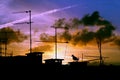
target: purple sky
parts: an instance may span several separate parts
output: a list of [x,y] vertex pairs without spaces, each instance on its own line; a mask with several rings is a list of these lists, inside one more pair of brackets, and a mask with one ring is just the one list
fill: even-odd
[[119,26],[120,26],[119,20],[120,22],[120,18],[118,17],[120,13],[119,6],[120,8],[120,1],[118,0],[109,0],[111,1],[103,0],[98,0],[100,1],[92,0],[0,0],[0,25],[4,24],[8,22],[14,21],[18,19],[20,19],[28,15],[24,14],[12,14],[13,12],[29,10],[32,10],[32,14],[39,14],[49,10],[58,9],[56,8],[61,8],[73,5],[77,5],[79,6],[69,9],[58,12],[43,16],[39,17],[38,18],[38,19],[35,18],[33,19],[36,25],[37,24],[38,26],[38,22],[42,24],[45,23],[51,23],[51,21],[60,17],[67,17],[65,18],[76,17],[80,18],[82,17],[86,14],[90,13],[90,14],[95,11],[99,11],[101,16],[102,16],[106,19],[110,21],[117,27],[117,31],[119,31],[120,30]]

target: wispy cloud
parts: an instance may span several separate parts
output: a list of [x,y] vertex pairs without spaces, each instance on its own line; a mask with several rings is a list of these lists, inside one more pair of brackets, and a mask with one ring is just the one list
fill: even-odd
[[[56,12],[61,11],[72,8],[78,6],[76,5],[71,5],[73,6],[69,6],[62,8],[55,9],[51,10],[38,14],[32,15],[31,19],[32,18],[39,17],[39,16],[51,14]],[[15,23],[24,22],[22,21],[28,20],[29,17],[25,17],[25,18],[14,21],[4,24],[0,25],[0,29],[1,28],[9,26],[13,26]]]

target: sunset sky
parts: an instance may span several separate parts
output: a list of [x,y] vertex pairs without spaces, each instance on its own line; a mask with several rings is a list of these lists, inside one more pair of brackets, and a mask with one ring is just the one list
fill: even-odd
[[[25,22],[28,21],[29,15],[26,13],[15,13],[18,12],[31,10],[32,16],[32,46],[34,51],[40,51],[44,52],[44,58],[42,59],[54,58],[54,43],[37,42],[35,41],[40,41],[40,34],[45,33],[50,35],[54,35],[54,28],[51,28],[51,27],[55,22],[55,20],[57,20],[60,18],[64,18],[68,19],[73,18],[77,18],[81,19],[84,15],[88,14],[92,14],[94,11],[98,11],[103,18],[109,21],[116,27],[115,34],[120,35],[120,20],[119,16],[120,12],[119,7],[120,9],[120,0],[75,0],[0,0],[0,29],[6,27],[10,26],[12,29],[17,30],[19,29],[21,32],[27,35],[29,35],[29,24],[16,24],[15,26],[15,23]],[[72,60],[71,57],[72,53],[80,58],[83,52],[83,55],[99,56],[99,52],[97,48],[97,44],[84,46],[77,46],[67,43],[69,44],[63,43],[58,43],[58,57],[60,58],[64,58],[65,60],[65,62]],[[105,44],[101,47],[103,48],[102,51],[103,56],[110,57],[104,60],[108,63],[115,64],[120,63],[120,46]],[[24,54],[29,52],[29,38],[21,43],[12,43],[8,45],[8,52],[13,52],[13,55],[24,55]],[[59,29],[58,32],[63,31],[63,30]],[[88,59],[88,57],[83,57],[86,59]],[[93,59],[95,58],[90,58]]]

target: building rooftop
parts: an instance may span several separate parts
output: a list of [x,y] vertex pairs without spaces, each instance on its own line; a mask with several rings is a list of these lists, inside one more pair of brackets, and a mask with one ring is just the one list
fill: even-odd
[[25,54],[28,56],[40,56],[45,52],[34,52],[30,53]]

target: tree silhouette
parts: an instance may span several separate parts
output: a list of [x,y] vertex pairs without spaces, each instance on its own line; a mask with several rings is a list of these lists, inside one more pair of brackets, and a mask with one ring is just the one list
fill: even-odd
[[85,15],[81,20],[82,24],[85,26],[96,26],[100,28],[95,32],[94,31],[95,36],[93,36],[97,39],[96,40],[98,47],[100,55],[100,65],[103,64],[102,53],[101,51],[102,47],[102,42],[104,42],[104,41],[112,36],[113,36],[113,32],[115,29],[115,28],[109,21],[105,20],[100,16],[98,11],[96,11],[91,14],[93,15]]
[[21,42],[27,39],[27,36],[20,32],[21,31],[16,31],[9,27],[4,28],[0,29],[0,41],[1,39],[2,43],[5,43],[7,39],[7,43],[9,44],[13,42]]
[[16,31],[9,27],[5,27],[5,28],[0,29],[0,48],[3,43],[5,46],[5,55],[6,57],[7,45],[14,42],[21,42],[27,39],[27,36],[20,32],[21,31]]
[[64,32],[58,34],[59,39],[65,41],[70,41],[72,37],[69,31],[69,30],[71,27],[71,25],[67,22],[65,18],[61,18],[61,19],[56,20],[54,24],[53,25],[53,26],[64,29]]
[[77,33],[74,37],[74,42],[78,43],[79,42],[81,41],[83,44],[84,45],[86,46],[89,41],[93,40],[94,36],[94,32],[88,31],[88,29],[83,29]]

